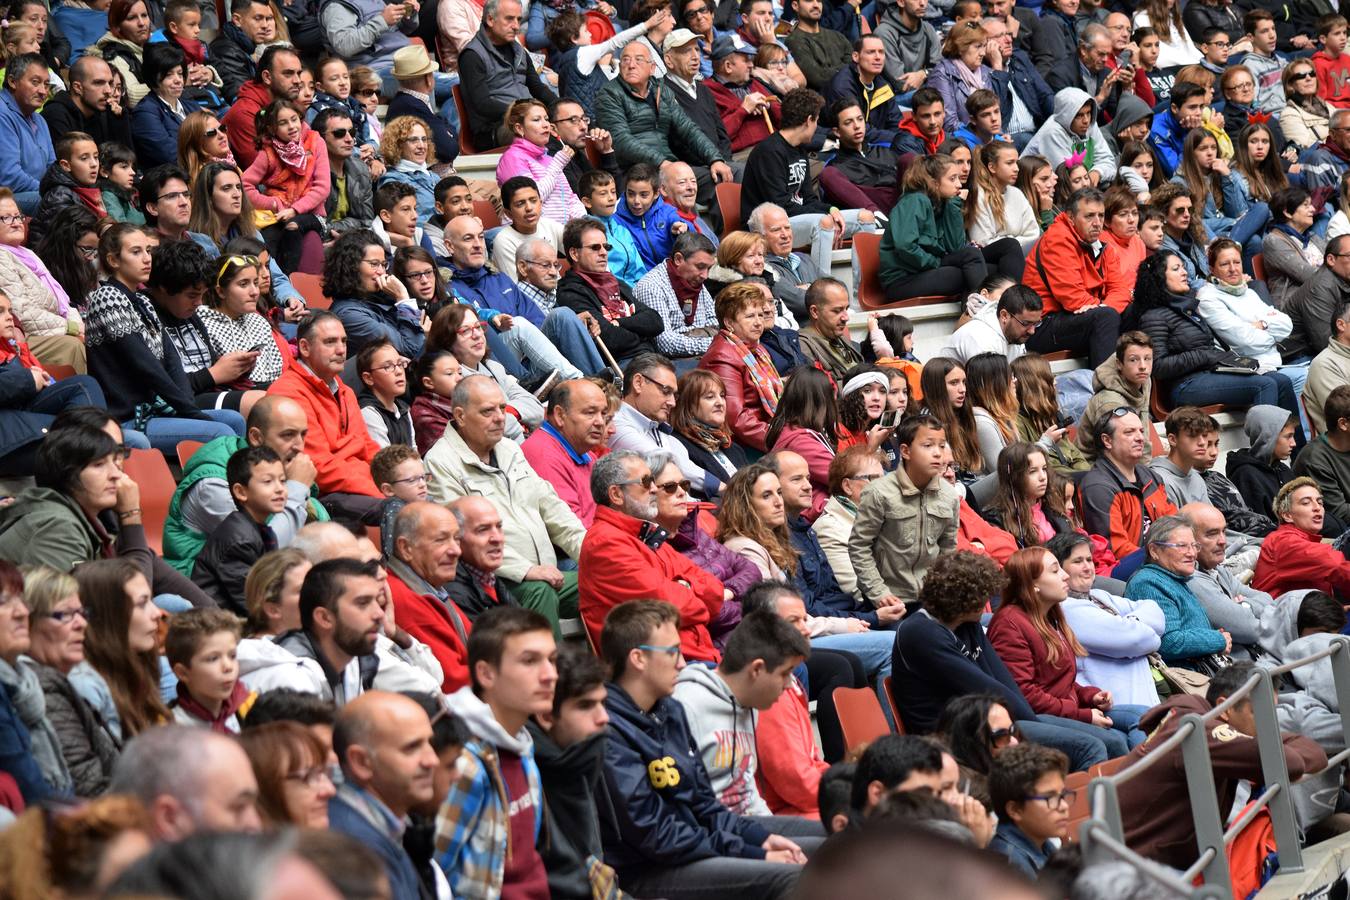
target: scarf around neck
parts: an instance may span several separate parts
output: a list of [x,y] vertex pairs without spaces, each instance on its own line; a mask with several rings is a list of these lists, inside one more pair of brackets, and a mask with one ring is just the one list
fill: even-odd
[[574,269],[576,273],[596,294],[601,303],[603,314],[608,322],[613,323],[633,314],[633,308],[623,298],[616,275],[607,270],[602,273],[592,273]]
[[732,439],[729,430],[724,423],[721,427],[717,427],[698,419],[690,419],[690,433],[686,436],[705,449],[714,453],[727,448],[731,445]]
[[175,37],[171,39],[179,48],[183,50],[189,65],[205,65],[206,47],[200,40],[193,39],[191,40],[180,37]]
[[1221,292],[1236,297],[1244,296],[1248,292],[1249,288],[1245,282],[1237,285],[1231,285],[1224,282],[1216,277],[1211,277],[1211,283]]
[[697,309],[698,300],[703,286],[692,284],[679,275],[671,257],[665,261],[667,275],[674,292],[687,326],[693,326]]
[[400,172],[409,173],[425,173],[429,172],[429,166],[425,163],[416,163],[407,159],[402,159],[396,164],[395,169]]
[[97,187],[74,186],[73,190],[83,205],[100,218],[108,216],[102,198],[102,191]]
[[6,691],[30,737],[32,754],[46,783],[57,791],[68,792],[73,789],[73,781],[61,751],[59,738],[46,713],[45,695],[34,667],[21,661],[15,666],[0,658],[0,690]]
[[303,142],[303,133],[301,139],[285,142],[280,141],[275,138],[269,139],[272,145],[282,163],[296,174],[303,176],[307,174],[306,167],[308,152]]
[[1301,233],[1286,222],[1275,225],[1275,229],[1289,236],[1299,243],[1300,248],[1306,248],[1311,240],[1312,234],[1311,228]]
[[971,70],[959,57],[953,60],[955,70],[961,82],[970,88],[972,92],[981,89],[987,89],[989,86],[987,77],[982,77],[982,73],[978,70]]
[[774,416],[783,388],[782,380],[763,344],[756,343],[752,348],[728,330],[724,329],[720,333],[734,349],[738,357],[744,364],[769,415]]

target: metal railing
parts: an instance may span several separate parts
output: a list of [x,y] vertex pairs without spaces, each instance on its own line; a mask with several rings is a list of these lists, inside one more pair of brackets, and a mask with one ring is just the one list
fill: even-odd
[[[1088,787],[1091,817],[1080,826],[1080,839],[1087,863],[1124,860],[1155,881],[1180,894],[1202,900],[1232,900],[1227,847],[1261,809],[1269,809],[1282,873],[1303,872],[1303,850],[1296,821],[1278,719],[1273,678],[1326,659],[1330,659],[1346,749],[1330,757],[1327,768],[1304,775],[1309,778],[1342,765],[1350,754],[1350,637],[1337,636],[1327,649],[1274,668],[1257,667],[1243,686],[1205,715],[1185,714],[1175,731],[1138,760],[1116,773],[1095,778]],[[1180,746],[1199,856],[1183,874],[1148,859],[1126,846],[1118,793],[1118,787],[1144,775]],[[1228,811],[1219,808],[1208,744],[1209,727],[1223,714],[1248,697],[1252,702],[1264,789],[1245,813],[1226,830],[1223,823]],[[1203,875],[1203,884],[1197,888],[1193,880]]]

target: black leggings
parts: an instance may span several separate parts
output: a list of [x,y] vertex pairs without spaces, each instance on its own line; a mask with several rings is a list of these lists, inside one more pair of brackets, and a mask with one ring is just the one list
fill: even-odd
[[978,290],[991,269],[1020,283],[1026,258],[1019,242],[1011,238],[1004,238],[982,248],[966,245],[944,256],[938,268],[915,274],[885,285],[887,300],[902,300],[927,296],[957,297],[964,300],[965,296]]
[[847,751],[838,717],[832,699],[834,689],[839,687],[858,688],[869,686],[863,664],[856,655],[845,651],[813,647],[806,663],[810,698],[817,703],[816,715],[824,760],[830,763],[842,761]]
[[291,221],[298,226],[293,230],[286,227],[288,223],[277,223],[261,229],[260,233],[267,246],[270,255],[285,274],[289,275],[298,269],[301,256],[301,245],[304,235],[308,232],[322,232],[322,223],[315,214],[299,214]]

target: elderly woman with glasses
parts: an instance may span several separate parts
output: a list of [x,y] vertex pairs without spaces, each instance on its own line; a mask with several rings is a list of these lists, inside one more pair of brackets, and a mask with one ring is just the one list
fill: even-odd
[[[26,247],[27,231],[22,213],[9,188],[0,188],[0,246],[5,252],[0,253],[0,290],[9,298],[14,316],[21,326],[34,356],[43,363],[72,366],[78,374],[87,371],[85,348],[83,343],[84,325],[76,305],[84,300],[83,294],[73,301],[61,283],[37,254]],[[63,210],[47,225],[52,228],[57,220],[71,220],[76,215]],[[83,209],[81,219],[93,222],[93,214]],[[91,273],[88,283],[91,289],[95,281]],[[96,247],[96,237],[85,244]]]
[[67,676],[85,661],[85,643],[89,613],[81,601],[77,580],[70,575],[39,566],[28,571],[23,578],[23,601],[28,611],[31,640],[27,655],[28,666],[36,673],[45,702],[47,718],[55,731],[61,754],[72,778],[74,795],[84,798],[99,796],[107,790],[113,767],[123,745],[74,687]]
[[461,378],[473,375],[484,375],[496,382],[501,389],[508,405],[503,436],[519,443],[525,438],[524,425],[534,430],[544,422],[544,406],[495,360],[491,359],[485,335],[486,324],[481,321],[473,308],[463,304],[454,304],[441,310],[434,319],[427,337],[427,350],[449,350],[460,363]]
[[1146,563],[1128,580],[1125,597],[1132,600],[1153,599],[1163,611],[1166,624],[1159,651],[1163,659],[1171,665],[1201,670],[1210,665],[1207,658],[1217,654],[1228,654],[1232,648],[1232,636],[1211,625],[1200,602],[1187,583],[1196,570],[1198,546],[1192,527],[1185,518],[1169,514],[1154,521],[1145,539]]
[[1350,563],[1336,546],[1322,543],[1322,530],[1326,513],[1322,494],[1316,481],[1303,475],[1284,484],[1275,497],[1274,512],[1280,525],[1263,540],[1251,586],[1275,596],[1293,589],[1306,588],[1320,590],[1344,602],[1350,602]]
[[720,327],[698,366],[720,376],[727,389],[725,419],[734,440],[743,446],[767,452],[766,438],[783,391],[783,380],[766,349],[760,345],[760,337],[772,324],[773,304],[757,284],[738,282],[723,289],[717,296],[714,309]]

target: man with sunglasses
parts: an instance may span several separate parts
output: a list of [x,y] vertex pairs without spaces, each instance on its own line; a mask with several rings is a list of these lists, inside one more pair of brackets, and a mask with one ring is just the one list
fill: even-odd
[[635,298],[630,289],[611,272],[608,266],[608,254],[611,249],[604,226],[598,219],[583,217],[569,221],[563,231],[563,249],[571,264],[571,270],[558,282],[557,307],[571,310],[579,316],[584,313],[599,327],[598,338],[619,363],[655,349],[654,340],[665,328],[661,315]]
[[610,610],[629,599],[658,599],[674,605],[681,613],[680,646],[687,659],[715,663],[721,658],[707,628],[731,594],[721,582],[669,545],[667,532],[654,523],[657,513],[655,478],[641,454],[628,450],[614,450],[596,462],[591,474],[590,491],[597,506],[595,518],[582,543],[579,558],[579,611],[593,642],[598,644],[605,619]]
[[596,515],[596,502],[591,495],[590,480],[596,459],[596,452],[605,444],[607,433],[606,414],[608,410],[608,399],[604,391],[592,381],[581,379],[563,382],[550,391],[545,422],[523,442],[521,449],[534,471],[551,484],[586,527],[590,527]]
[[350,113],[330,107],[320,112],[312,122],[312,128],[322,136],[326,145],[330,176],[330,191],[325,202],[325,217],[328,224],[327,236],[331,238],[339,237],[346,232],[368,227],[375,217],[372,173],[355,150],[356,132]]
[[1163,484],[1143,462],[1149,445],[1144,424],[1132,408],[1123,406],[1115,409],[1104,419],[1098,439],[1102,453],[1080,482],[1081,506],[1087,531],[1107,539],[1120,565],[1113,572],[1114,577],[1126,579],[1144,562],[1141,548],[1153,522],[1164,516],[1176,515],[1177,509],[1167,497]]

